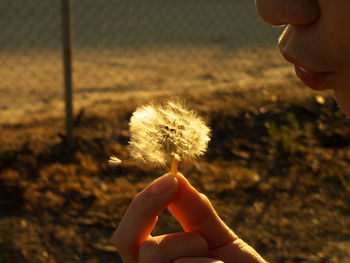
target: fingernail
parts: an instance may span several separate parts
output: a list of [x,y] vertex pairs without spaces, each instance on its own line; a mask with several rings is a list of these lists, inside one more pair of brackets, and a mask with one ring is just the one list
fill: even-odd
[[175,178],[172,174],[169,173],[165,175],[156,180],[153,183],[151,187],[151,192],[155,194],[159,194],[164,192],[168,190],[174,182]]

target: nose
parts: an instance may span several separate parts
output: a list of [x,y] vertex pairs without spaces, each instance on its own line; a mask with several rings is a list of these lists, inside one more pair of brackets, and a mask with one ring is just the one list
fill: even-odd
[[320,15],[320,8],[318,0],[255,0],[256,8],[259,14],[263,20],[269,24],[277,26],[288,24],[299,25],[304,25],[311,24],[317,21]]

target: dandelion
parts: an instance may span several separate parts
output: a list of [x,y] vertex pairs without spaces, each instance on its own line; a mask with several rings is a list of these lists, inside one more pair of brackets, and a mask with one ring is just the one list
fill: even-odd
[[131,139],[129,143],[130,153],[132,158],[141,163],[150,164],[154,166],[165,166],[171,162],[171,174],[176,175],[179,161],[188,161],[204,154],[208,146],[210,129],[205,124],[201,118],[192,110],[188,110],[180,103],[169,101],[159,105],[150,105],[142,106],[135,111],[132,116],[129,124],[130,128]]

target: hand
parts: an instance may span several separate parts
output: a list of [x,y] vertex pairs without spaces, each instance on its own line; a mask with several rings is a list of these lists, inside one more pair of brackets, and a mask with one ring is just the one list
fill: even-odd
[[[175,177],[167,173],[152,183],[136,196],[127,210],[113,236],[113,241],[124,263],[147,263],[151,262],[198,263],[221,262],[260,263],[266,262],[257,252],[234,234],[223,222],[218,216],[207,197],[199,193],[180,173]],[[160,213],[167,207],[183,228],[185,232],[154,237],[150,235]]]

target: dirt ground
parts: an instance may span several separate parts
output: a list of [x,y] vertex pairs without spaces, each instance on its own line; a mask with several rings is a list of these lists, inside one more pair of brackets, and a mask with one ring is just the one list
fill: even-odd
[[[221,66],[207,67],[204,61],[197,60],[197,68],[190,56],[178,58],[179,63],[186,57],[191,71],[165,59],[148,60],[147,67],[142,67],[125,58],[125,73],[137,70],[138,79],[130,77],[125,80],[133,83],[129,89],[117,75],[115,82],[96,87],[83,84],[76,89],[75,142],[69,146],[63,133],[64,125],[60,111],[63,107],[52,89],[41,106],[22,102],[22,107],[10,105],[2,109],[0,148],[0,262],[119,262],[118,254],[110,242],[110,238],[132,198],[151,181],[166,171],[162,169],[139,167],[130,161],[126,147],[129,139],[128,122],[136,107],[153,99],[180,97],[184,99],[205,118],[212,130],[212,137],[207,155],[190,164],[181,164],[180,170],[192,184],[211,199],[220,216],[239,236],[250,244],[270,262],[350,262],[350,170],[348,164],[350,160],[350,122],[338,109],[329,93],[316,94],[307,90],[293,76],[292,68],[276,56],[265,56],[266,60],[259,60],[260,54],[251,50],[243,55],[227,57],[217,52],[212,56],[213,60],[222,61]],[[180,227],[166,211],[160,218],[154,234],[182,231]],[[116,155],[124,162],[118,167],[112,168],[107,165],[109,155]],[[13,100],[9,93],[1,99]]]

